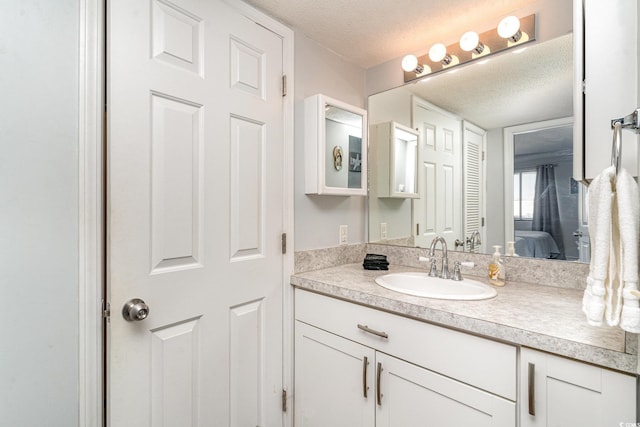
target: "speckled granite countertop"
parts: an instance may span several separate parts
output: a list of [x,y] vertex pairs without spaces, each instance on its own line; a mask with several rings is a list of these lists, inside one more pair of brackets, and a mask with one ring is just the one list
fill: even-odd
[[549,352],[624,372],[636,374],[637,354],[625,353],[625,332],[617,328],[588,326],[581,309],[582,291],[521,283],[509,283],[503,288],[497,288],[498,294],[495,298],[477,301],[454,301],[433,299],[406,295],[389,290],[377,285],[374,280],[377,276],[393,272],[410,271],[425,271],[410,267],[392,265],[388,272],[364,270],[361,264],[349,264],[341,266],[296,274],[291,277],[291,284],[300,289],[308,290],[401,315],[507,342]]

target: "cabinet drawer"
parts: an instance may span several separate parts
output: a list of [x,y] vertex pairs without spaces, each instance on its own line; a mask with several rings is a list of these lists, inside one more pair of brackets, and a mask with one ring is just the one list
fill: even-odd
[[295,315],[296,319],[415,364],[514,401],[516,400],[516,360],[517,356],[516,347],[370,308],[325,296],[300,290],[295,290]]

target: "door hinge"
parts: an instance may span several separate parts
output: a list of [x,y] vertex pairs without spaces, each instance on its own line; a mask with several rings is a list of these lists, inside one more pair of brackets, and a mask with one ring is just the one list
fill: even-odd
[[586,80],[583,80],[581,85],[582,93],[585,94],[586,94]]
[[103,318],[109,320],[110,318],[110,304],[109,302],[103,301],[102,312]]
[[416,235],[417,235],[421,234],[419,232],[419,224],[420,223],[416,224]]
[[482,161],[486,160],[485,159],[485,151],[482,151]]
[[485,219],[483,216],[481,219],[481,226],[484,227],[485,225]]
[[286,233],[282,233],[281,238],[281,246],[282,254],[286,254],[287,248],[287,237]]
[[287,93],[287,77],[286,75],[282,75],[282,96],[285,97],[286,97]]
[[287,412],[287,390],[283,388],[282,393],[282,412]]

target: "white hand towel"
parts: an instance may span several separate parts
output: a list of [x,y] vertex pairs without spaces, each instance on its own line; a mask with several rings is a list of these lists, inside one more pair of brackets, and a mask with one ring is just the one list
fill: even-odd
[[616,184],[617,225],[619,229],[620,244],[619,259],[619,280],[620,286],[618,292],[623,299],[623,304],[621,310],[620,327],[628,332],[640,333],[640,301],[634,291],[638,292],[638,262],[640,238],[640,191],[633,177],[625,170],[621,169],[617,175]]
[[583,300],[583,309],[589,323],[597,326],[601,325],[605,314],[605,304],[606,290],[609,286],[609,264],[611,244],[611,232],[613,197],[613,185],[616,174],[615,167],[609,167],[596,177],[591,184],[588,191],[589,199],[589,227],[591,250],[591,259],[588,278]]

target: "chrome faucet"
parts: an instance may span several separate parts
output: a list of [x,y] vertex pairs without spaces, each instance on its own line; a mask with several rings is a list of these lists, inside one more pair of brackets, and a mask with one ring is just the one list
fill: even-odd
[[481,245],[481,243],[482,245],[480,232],[477,230],[471,234],[471,236],[466,239],[466,243],[467,243],[469,248],[469,252],[474,253],[475,253],[475,248],[476,244]]
[[448,265],[448,258],[447,245],[446,240],[442,237],[436,236],[433,240],[430,246],[429,252],[429,256],[431,259],[431,270],[430,275],[435,274],[435,263],[434,259],[435,253],[435,249],[438,242],[440,242],[442,247],[442,269],[440,273],[439,277],[444,279],[448,279],[451,277],[449,272]]

